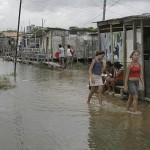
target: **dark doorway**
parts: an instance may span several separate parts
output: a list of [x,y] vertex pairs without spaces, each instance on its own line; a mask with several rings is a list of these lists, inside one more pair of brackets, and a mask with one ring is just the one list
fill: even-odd
[[150,27],[146,27],[145,29],[144,27],[144,73],[145,87],[145,97],[150,98],[150,70],[149,72],[150,66]]

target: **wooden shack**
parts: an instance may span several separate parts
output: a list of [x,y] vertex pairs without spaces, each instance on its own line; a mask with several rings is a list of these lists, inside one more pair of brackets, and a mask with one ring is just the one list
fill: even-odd
[[112,62],[116,61],[120,61],[123,64],[125,72],[126,70],[127,63],[131,61],[129,57],[129,56],[133,50],[137,50],[140,51],[141,55],[140,60],[143,67],[143,75],[145,83],[145,86],[144,99],[150,99],[150,70],[149,72],[150,66],[150,14],[145,14],[141,15],[131,16],[126,17],[113,19],[102,21],[97,22],[98,31],[99,47],[101,50],[105,51],[106,55],[106,60],[111,60]]

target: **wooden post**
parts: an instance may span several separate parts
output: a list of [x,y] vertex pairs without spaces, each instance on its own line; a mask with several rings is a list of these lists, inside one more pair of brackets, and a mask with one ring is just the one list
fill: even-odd
[[103,9],[103,16],[102,20],[104,21],[105,20],[106,8],[106,0],[104,0]]
[[144,42],[143,35],[144,37],[143,24],[143,20],[140,21],[141,27],[141,50],[142,62],[144,66]]
[[113,29],[112,25],[110,25],[110,29],[111,39],[111,54],[112,58],[111,59],[113,64],[114,62],[114,50],[113,37]]
[[92,37],[92,58],[94,58],[94,52],[93,39],[93,35]]
[[136,30],[136,25],[134,20],[133,23],[133,50],[137,50],[137,43]]
[[50,55],[51,53],[51,59],[53,63],[53,55],[54,57],[53,48],[53,44],[52,46],[53,42],[53,30],[51,30],[51,50]]
[[98,49],[101,50],[101,36],[100,27],[98,27]]
[[126,67],[127,63],[126,65],[127,56],[126,45],[126,27],[124,23],[123,24],[123,64],[124,76],[125,78],[126,72]]
[[16,45],[15,58],[14,71],[14,75],[16,78],[16,68],[17,60],[17,56],[18,42],[19,36],[20,22],[21,12],[22,4],[22,0],[20,0],[19,10],[18,21],[17,34]]
[[78,65],[78,43],[77,34],[76,36],[76,51],[77,63]]
[[[144,33],[143,20],[140,21],[141,31],[141,54],[140,54],[142,58],[142,62],[143,72],[142,70],[143,78],[143,79],[145,83],[144,72]],[[145,93],[143,93],[142,98],[143,100],[145,96]]]

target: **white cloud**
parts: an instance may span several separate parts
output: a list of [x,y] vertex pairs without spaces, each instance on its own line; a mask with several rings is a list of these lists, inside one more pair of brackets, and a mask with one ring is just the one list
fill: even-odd
[[[103,4],[103,0],[74,0],[76,1],[70,0],[22,0],[21,26],[20,24],[20,26],[25,27],[30,24],[34,24],[38,26],[42,26],[42,17],[45,21],[43,26],[54,27],[68,28],[71,26],[77,26],[81,27],[86,26],[92,26],[96,27],[96,24],[91,23],[93,22],[100,21],[102,18],[103,9],[102,11]],[[115,18],[119,18],[124,16],[133,15],[138,15],[144,13],[149,12],[149,8],[150,2],[149,0],[142,0],[144,1],[136,0],[131,1],[129,0],[121,0],[113,6],[112,5],[118,0],[107,0],[107,4],[106,19]],[[0,0],[0,21],[1,23],[0,30],[15,29],[17,29],[17,24],[19,8],[19,4],[20,0]]]

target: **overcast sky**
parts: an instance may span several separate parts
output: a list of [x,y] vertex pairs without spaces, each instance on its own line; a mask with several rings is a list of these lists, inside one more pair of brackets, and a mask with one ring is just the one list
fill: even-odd
[[[103,1],[105,0],[22,0],[22,9],[20,27],[22,30],[27,26],[30,24],[34,24],[37,26],[42,26],[42,17],[44,21],[44,27],[58,27],[67,29],[71,26],[83,27],[87,27],[91,26],[96,27],[96,24],[91,22],[101,21],[102,20],[103,10]],[[145,13],[150,13],[150,0],[107,0],[106,15],[106,19],[114,18],[118,18],[126,16],[135,15],[139,15]],[[17,29],[17,24],[20,0],[0,0],[0,31],[4,30],[13,29]]]

